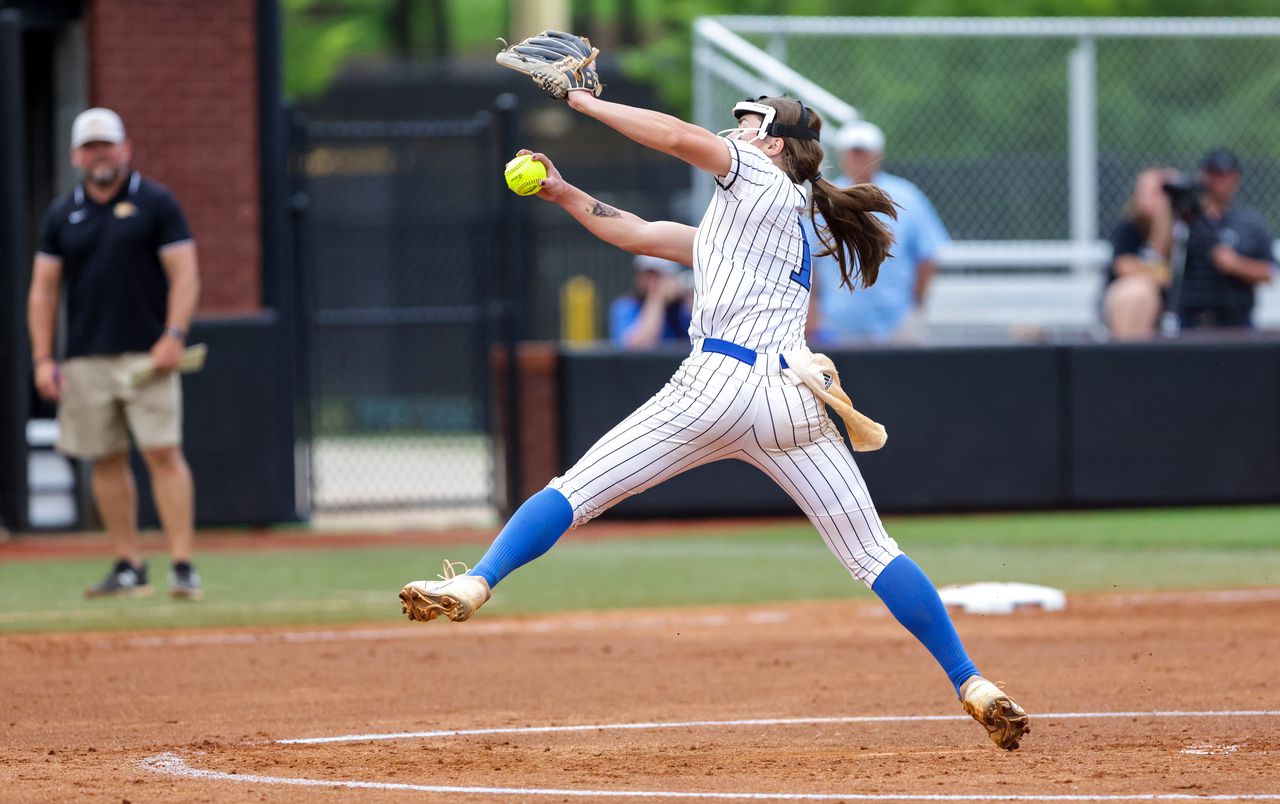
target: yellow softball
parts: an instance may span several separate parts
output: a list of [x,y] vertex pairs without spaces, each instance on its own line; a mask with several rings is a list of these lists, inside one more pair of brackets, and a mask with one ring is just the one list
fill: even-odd
[[506,164],[504,174],[508,187],[518,195],[525,196],[536,194],[540,189],[539,182],[547,176],[545,166],[527,154],[518,156]]

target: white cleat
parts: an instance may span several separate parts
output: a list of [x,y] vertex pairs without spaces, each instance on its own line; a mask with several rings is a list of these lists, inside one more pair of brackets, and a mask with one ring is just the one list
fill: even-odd
[[961,686],[961,696],[964,709],[986,729],[992,741],[1002,749],[1013,750],[1018,748],[1020,738],[1031,729],[1028,714],[1002,690],[994,684],[979,676],[973,676]]
[[443,572],[436,581],[414,581],[404,587],[399,596],[402,602],[402,611],[412,620],[426,622],[443,615],[454,621],[464,621],[470,618],[478,608],[490,599],[491,593],[488,583],[482,576],[456,573],[456,567],[461,566],[466,574],[466,565],[445,560],[443,564]]

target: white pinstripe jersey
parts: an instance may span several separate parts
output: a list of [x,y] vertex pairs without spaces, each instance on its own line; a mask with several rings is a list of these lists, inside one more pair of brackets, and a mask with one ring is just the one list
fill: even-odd
[[732,164],[724,179],[716,178],[717,190],[696,232],[694,251],[695,300],[690,331],[691,340],[707,337],[726,340],[762,353],[775,353],[804,347],[810,283],[810,253],[799,219],[806,202],[805,190],[791,181],[764,153],[752,145],[725,138]]
[[[854,459],[818,398],[796,377],[782,373],[780,352],[803,348],[809,295],[809,257],[799,218],[805,194],[757,148],[726,139],[732,163],[697,230],[694,248],[696,295],[691,333],[694,349],[665,387],[596,442],[567,472],[548,483],[570,502],[575,527],[601,514],[619,502],[703,464],[729,459],[745,461],[766,473],[802,508],[838,560],[869,587],[901,550],[883,527]],[[706,347],[706,338],[718,338],[758,352],[751,360]]]

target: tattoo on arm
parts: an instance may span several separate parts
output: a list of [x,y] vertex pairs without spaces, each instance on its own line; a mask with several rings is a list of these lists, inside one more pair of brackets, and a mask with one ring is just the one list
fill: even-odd
[[617,210],[599,201],[595,201],[590,211],[593,216],[610,218],[613,217],[620,217],[621,213]]

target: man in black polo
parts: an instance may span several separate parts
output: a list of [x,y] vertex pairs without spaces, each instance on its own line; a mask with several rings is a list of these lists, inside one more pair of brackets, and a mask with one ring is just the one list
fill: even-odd
[[[196,251],[182,210],[167,189],[130,169],[131,147],[118,114],[96,107],[81,113],[73,123],[71,160],[81,175],[81,183],[50,207],[42,221],[29,298],[29,322],[35,383],[41,396],[58,402],[59,451],[92,462],[92,487],[98,510],[111,538],[117,561],[104,580],[86,590],[87,597],[151,594],[146,565],[141,560],[136,523],[136,490],[128,458],[130,433],[148,468],[154,497],[171,552],[170,593],[177,598],[201,599],[201,582],[191,563],[193,535],[193,481],[181,447],[181,389],[176,371],[199,292]],[[64,289],[67,321],[62,363],[54,353],[59,300]],[[152,379],[136,385],[133,376],[147,367],[156,369]]]
[[1272,250],[1273,238],[1265,220],[1259,213],[1232,203],[1240,186],[1240,167],[1236,156],[1228,150],[1218,149],[1206,154],[1200,165],[1201,194],[1199,207],[1190,220],[1186,254],[1186,266],[1178,296],[1178,313],[1183,329],[1202,327],[1251,327],[1256,285],[1270,280],[1274,264]]

